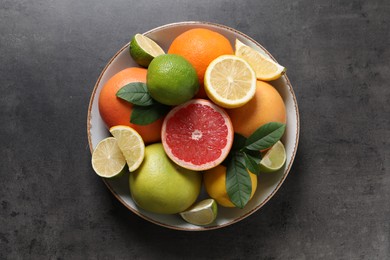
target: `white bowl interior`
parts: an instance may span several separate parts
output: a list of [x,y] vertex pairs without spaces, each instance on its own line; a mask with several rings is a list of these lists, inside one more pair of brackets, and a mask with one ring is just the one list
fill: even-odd
[[[131,197],[128,182],[128,174],[114,180],[104,180],[106,184],[116,198],[122,202],[128,209],[145,219],[159,225],[173,229],[186,230],[208,230],[223,227],[234,223],[248,216],[256,211],[260,208],[273,196],[285,179],[291,167],[296,153],[299,136],[299,115],[297,102],[291,85],[286,75],[271,83],[280,93],[285,103],[287,112],[287,125],[285,134],[282,140],[285,146],[287,154],[287,161],[284,167],[276,173],[268,174],[260,174],[258,178],[258,187],[254,196],[244,209],[219,207],[218,218],[214,223],[208,226],[204,227],[195,226],[185,222],[179,215],[164,215],[147,212],[137,207]],[[91,151],[95,148],[99,141],[110,135],[105,125],[100,116],[98,108],[98,99],[100,92],[106,81],[116,73],[123,69],[134,66],[138,66],[129,55],[127,43],[110,61],[102,72],[96,84],[91,97],[88,114],[88,138]],[[195,22],[183,22],[181,23],[170,24],[156,28],[146,33],[146,35],[157,42],[164,50],[168,49],[173,39],[184,31],[194,28],[207,28],[218,32],[226,36],[231,42],[233,47],[236,38],[248,45],[259,50],[263,50],[273,58],[261,45],[249,37],[231,28],[221,25],[209,23]],[[200,199],[206,196],[203,190]]]

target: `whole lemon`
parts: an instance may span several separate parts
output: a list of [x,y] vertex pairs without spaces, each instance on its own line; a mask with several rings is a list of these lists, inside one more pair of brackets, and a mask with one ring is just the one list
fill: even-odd
[[175,214],[183,211],[190,207],[196,200],[200,192],[202,179],[202,175],[200,173],[182,168],[171,161],[166,155],[161,143],[156,143],[146,147],[144,160],[140,167],[134,172],[130,173],[129,181],[130,185],[130,191],[133,199],[138,206],[143,209],[154,213],[167,214]]
[[[216,200],[218,204],[224,207],[235,207],[231,201],[227,192],[226,185],[226,167],[222,165],[218,165],[218,166],[204,172],[204,182],[205,188],[210,197]],[[257,187],[257,176],[250,172],[248,172],[251,180],[252,187],[252,191],[250,196],[250,200],[256,191]]]
[[150,95],[159,102],[166,105],[178,105],[189,100],[198,92],[199,86],[198,78],[194,68],[186,59],[179,55],[173,54],[163,54],[165,55],[160,55],[153,59],[148,68],[147,77],[147,85]]

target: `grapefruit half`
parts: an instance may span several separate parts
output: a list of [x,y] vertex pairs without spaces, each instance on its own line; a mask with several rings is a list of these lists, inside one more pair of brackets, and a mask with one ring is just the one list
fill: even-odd
[[187,169],[198,171],[210,169],[220,164],[227,156],[232,146],[234,133],[232,124],[228,115],[224,110],[208,100],[200,99],[193,99],[172,109],[164,119],[161,134],[164,149],[170,159],[180,166]]

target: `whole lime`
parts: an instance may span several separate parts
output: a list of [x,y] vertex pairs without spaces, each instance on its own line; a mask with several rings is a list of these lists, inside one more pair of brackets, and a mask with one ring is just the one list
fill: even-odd
[[199,83],[196,71],[192,65],[182,56],[174,54],[165,54],[155,57],[149,65],[147,75],[147,85],[149,93],[154,99],[163,104],[170,105],[178,105],[191,99],[199,90]]
[[176,165],[169,159],[165,153],[161,143],[156,143],[146,147],[144,160],[140,167],[134,172],[130,173],[129,181],[130,185],[130,191],[133,199],[138,206],[143,209],[154,213],[167,214],[175,214],[183,211],[190,207],[196,200],[200,192],[201,187],[202,175],[197,172],[185,169]]

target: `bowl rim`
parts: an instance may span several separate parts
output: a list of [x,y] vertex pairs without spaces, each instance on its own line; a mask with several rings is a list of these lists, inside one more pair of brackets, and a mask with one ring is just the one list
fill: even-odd
[[[281,179],[274,190],[268,195],[264,201],[246,213],[225,224],[209,226],[200,226],[194,229],[176,226],[163,223],[144,215],[130,207],[116,192],[111,186],[107,180],[103,178],[101,178],[106,186],[121,204],[140,217],[157,225],[174,230],[187,231],[205,231],[219,229],[236,223],[246,218],[264,206],[277,192],[284,182],[291,169],[297,152],[299,140],[300,128],[300,122],[298,105],[297,100],[290,81],[285,73],[282,77],[284,77],[289,91],[292,96],[294,103],[297,122],[296,123],[297,130],[295,134],[295,140],[296,140],[289,164],[287,166]],[[262,49],[275,61],[276,60],[264,47],[251,37],[233,28],[217,23],[205,21],[183,21],[181,22],[176,22],[163,25],[154,28],[142,34],[146,35],[164,29],[180,26],[191,25],[198,25],[202,26],[206,25],[227,30],[239,35],[252,42]],[[103,76],[108,68],[122,51],[129,47],[130,42],[128,42],[113,55],[101,72],[95,84],[89,101],[87,119],[87,131],[88,143],[91,155],[93,151],[92,146],[91,130],[92,106],[95,99],[97,89]]]

